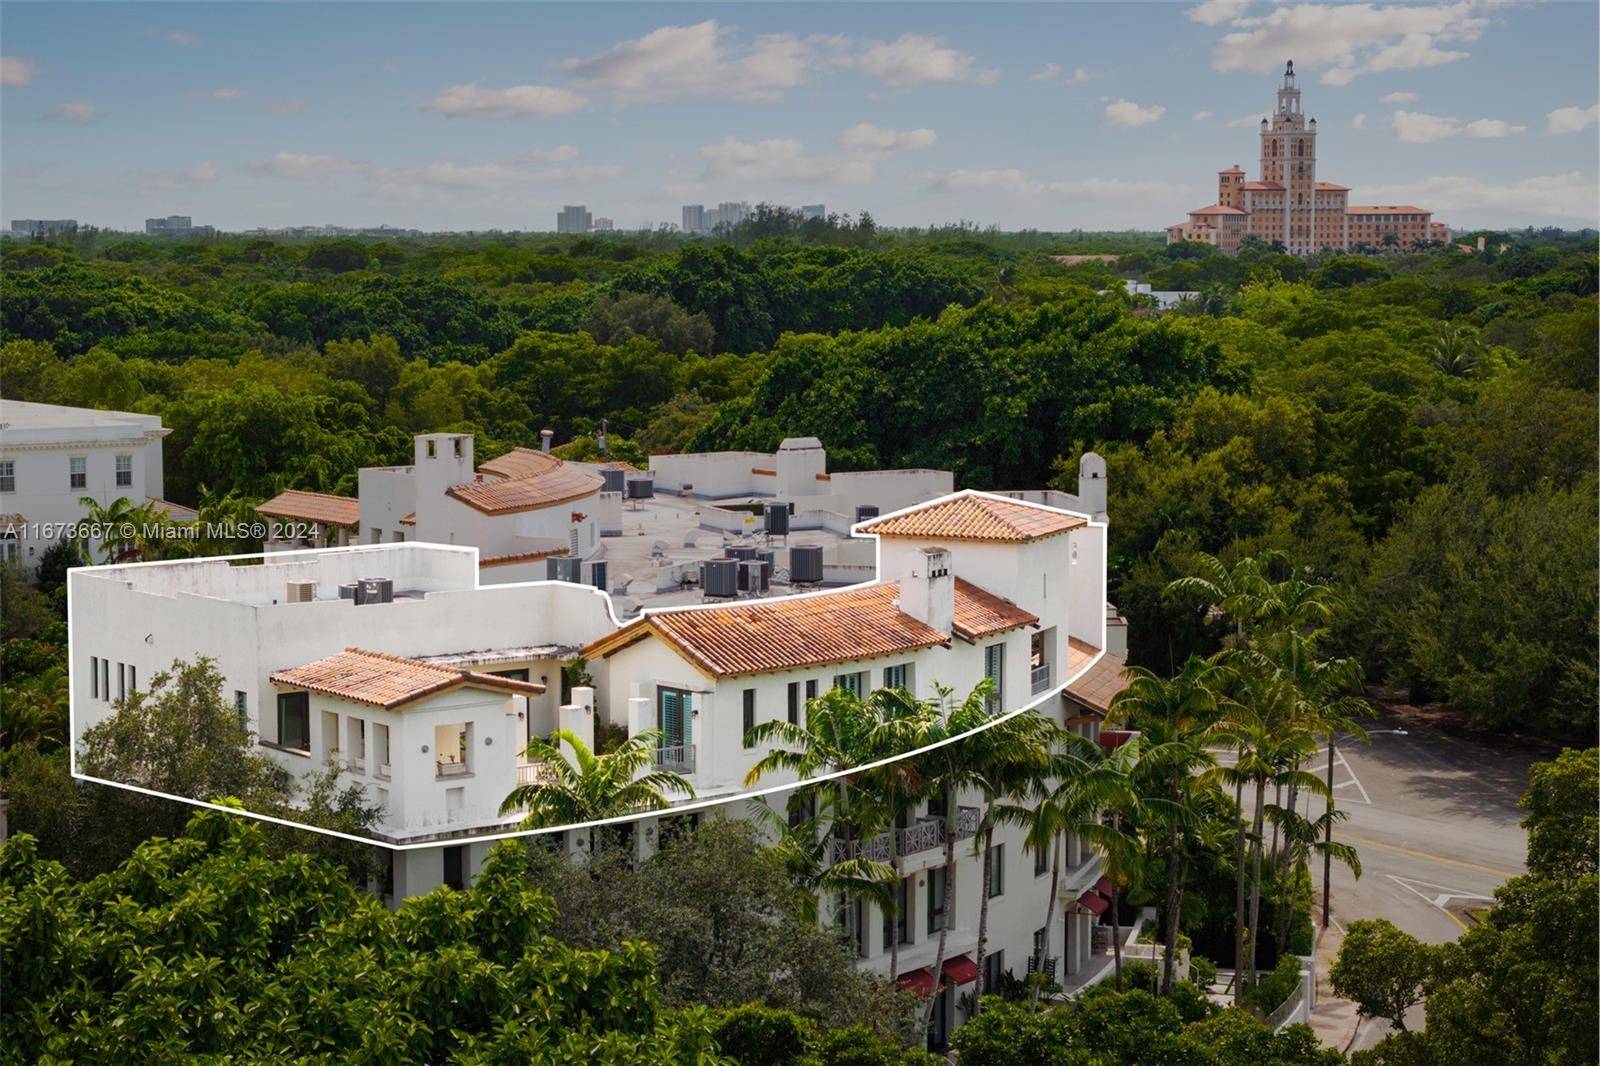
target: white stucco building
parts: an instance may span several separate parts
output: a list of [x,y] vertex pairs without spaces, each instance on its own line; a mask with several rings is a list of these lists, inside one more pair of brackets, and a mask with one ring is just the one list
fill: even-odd
[[[163,501],[162,439],[169,433],[158,416],[115,411],[105,411],[0,399],[0,558],[17,560],[31,570],[38,565],[39,555],[85,517],[85,496],[106,506],[123,497],[138,505],[152,505],[175,517],[193,517],[193,511]],[[91,549],[97,547],[98,538],[89,537]]]
[[[764,751],[744,739],[754,724],[776,718],[803,723],[808,701],[833,688],[900,687],[929,698],[943,685],[962,695],[986,676],[996,679],[995,713],[1028,709],[1092,739],[1122,673],[1123,640],[1105,601],[1104,463],[1090,455],[1079,495],[956,493],[861,522],[855,532],[877,548],[872,579],[846,587],[694,605],[650,608],[624,624],[601,589],[559,582],[486,583],[472,549],[414,541],[265,555],[257,566],[212,559],[90,568],[70,576],[74,736],[114,711],[115,700],[176,660],[210,656],[265,752],[299,775],[338,762],[383,810],[378,835],[396,849],[384,892],[394,900],[474,877],[493,843],[475,838],[516,826],[517,814],[498,813],[505,795],[540,772],[519,756],[529,737],[563,727],[591,737],[603,726],[664,732],[656,763],[689,779],[699,802],[728,798],[727,805],[642,819],[632,839],[649,852],[664,817],[748,816],[744,780]],[[863,965],[913,988],[930,988],[942,897],[943,803],[955,803],[959,861],[936,1034],[956,1021],[956,995],[975,978],[976,905],[984,864],[970,849],[980,799],[963,795],[918,805],[896,830],[902,905],[894,919],[865,904],[826,900],[824,911],[852,933]],[[1045,963],[1069,986],[1097,972],[1093,926],[1103,907],[1098,859],[1080,840],[1069,842],[1058,896],[1048,902],[1050,858],[1027,852],[1021,831],[1004,827],[995,834],[988,951],[993,974]],[[562,663],[584,655],[594,684],[563,691]],[[888,860],[888,833],[870,841],[833,844],[836,859],[854,848]],[[899,940],[899,973],[889,974],[889,936]],[[1077,512],[1018,495],[1089,505]],[[450,451],[454,478],[472,462]]]

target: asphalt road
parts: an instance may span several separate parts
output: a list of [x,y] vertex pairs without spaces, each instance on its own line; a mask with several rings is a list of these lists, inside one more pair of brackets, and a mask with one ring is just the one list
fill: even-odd
[[[1453,940],[1467,928],[1466,910],[1489,905],[1495,887],[1524,870],[1526,838],[1517,801],[1528,785],[1530,764],[1550,755],[1510,741],[1490,745],[1452,735],[1432,725],[1416,724],[1388,714],[1370,724],[1370,744],[1346,743],[1335,749],[1334,791],[1340,806],[1350,815],[1335,831],[1335,838],[1357,846],[1364,872],[1359,879],[1338,863],[1332,869],[1332,916],[1343,925],[1360,918],[1385,918],[1419,938],[1434,944]],[[1369,1047],[1383,1037],[1383,1024],[1364,1024],[1353,1047]],[[1316,772],[1325,775],[1327,754],[1323,748]],[[1422,1024],[1420,1007],[1408,1023]],[[1314,877],[1320,890],[1320,859]]]

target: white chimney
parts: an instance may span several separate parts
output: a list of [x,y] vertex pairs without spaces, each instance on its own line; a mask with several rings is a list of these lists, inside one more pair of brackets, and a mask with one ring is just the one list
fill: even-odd
[[541,430],[541,451],[546,453],[550,452],[554,434],[553,430],[547,428]]
[[953,631],[954,587],[950,553],[944,548],[926,547],[912,555],[910,573],[900,578],[899,586],[900,611],[947,635]]
[[1105,459],[1090,450],[1080,457],[1077,498],[1082,509],[1098,520],[1106,520],[1108,495],[1107,486],[1107,465]]

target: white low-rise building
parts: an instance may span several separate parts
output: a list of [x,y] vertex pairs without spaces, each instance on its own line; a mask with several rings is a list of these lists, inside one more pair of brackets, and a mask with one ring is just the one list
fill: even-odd
[[[688,778],[699,801],[731,800],[708,810],[747,818],[746,777],[765,749],[745,743],[752,726],[775,718],[803,724],[808,701],[836,687],[859,692],[894,686],[931,698],[945,688],[963,695],[986,676],[996,680],[995,713],[1024,709],[1093,738],[1121,674],[1120,630],[1108,626],[1103,464],[1088,455],[1076,511],[1006,495],[963,491],[861,522],[855,532],[877,546],[873,579],[847,587],[698,605],[650,608],[624,624],[603,590],[563,582],[484,583],[473,550],[421,542],[266,555],[255,566],[214,559],[91,568],[70,576],[74,735],[113,712],[115,700],[177,659],[213,658],[241,714],[276,760],[301,776],[337,762],[383,810],[377,833],[393,850],[392,899],[472,880],[492,845],[485,831],[514,829],[518,814],[498,811],[508,792],[540,773],[520,755],[529,738],[563,728],[594,737],[602,727],[663,731],[655,762]],[[989,885],[970,847],[981,799],[955,796],[959,860],[945,971],[952,985],[939,1006],[939,1026],[955,1018],[955,992],[975,977],[976,892],[991,894],[988,952],[994,974],[1046,963],[1069,986],[1096,973],[1097,858],[1081,841],[1069,842],[1058,898],[1048,902],[1050,858],[1027,852],[1020,829],[996,830]],[[824,911],[853,933],[864,965],[914,988],[928,987],[942,914],[943,803],[935,800],[909,812],[895,832],[903,905],[894,919],[863,903],[828,900]],[[832,843],[835,859],[857,850],[888,860],[888,833],[870,841]],[[565,690],[563,664],[584,656],[594,683]],[[634,846],[650,849],[666,813],[644,818]],[[889,974],[888,937],[899,941],[899,973]],[[795,778],[775,774],[761,786],[792,784]]]
[[[0,399],[0,560],[16,560],[31,570],[37,566],[40,554],[86,518],[85,497],[107,507],[122,497],[137,505],[152,506],[173,517],[192,517],[194,512],[162,500],[164,488],[162,440],[170,432],[156,415],[97,410]],[[97,551],[100,537],[85,537],[91,550]]]

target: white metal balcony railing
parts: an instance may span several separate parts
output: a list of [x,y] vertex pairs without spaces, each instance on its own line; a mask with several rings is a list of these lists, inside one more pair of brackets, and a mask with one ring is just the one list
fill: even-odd
[[660,746],[655,749],[654,763],[657,769],[683,774],[695,773],[696,749],[694,744],[681,744],[677,745]]
[[450,761],[436,761],[436,776],[440,778],[446,778],[466,775],[469,771],[469,766],[466,762]]
[[554,772],[543,763],[518,763],[517,768],[517,786],[526,786],[536,784],[545,784],[553,782],[555,778]]
[[[925,817],[908,827],[892,830],[897,836],[893,853],[906,857],[944,846],[946,839],[945,820],[941,817]],[[853,858],[864,858],[872,861],[886,863],[891,859],[890,830],[885,830],[864,841],[847,841],[836,836],[832,840],[832,861],[836,863]],[[979,808],[963,806],[957,809],[955,840],[969,839],[976,834],[981,816]]]
[[1031,669],[1031,677],[1032,693],[1037,694],[1049,688],[1051,681],[1051,667],[1048,662]]

